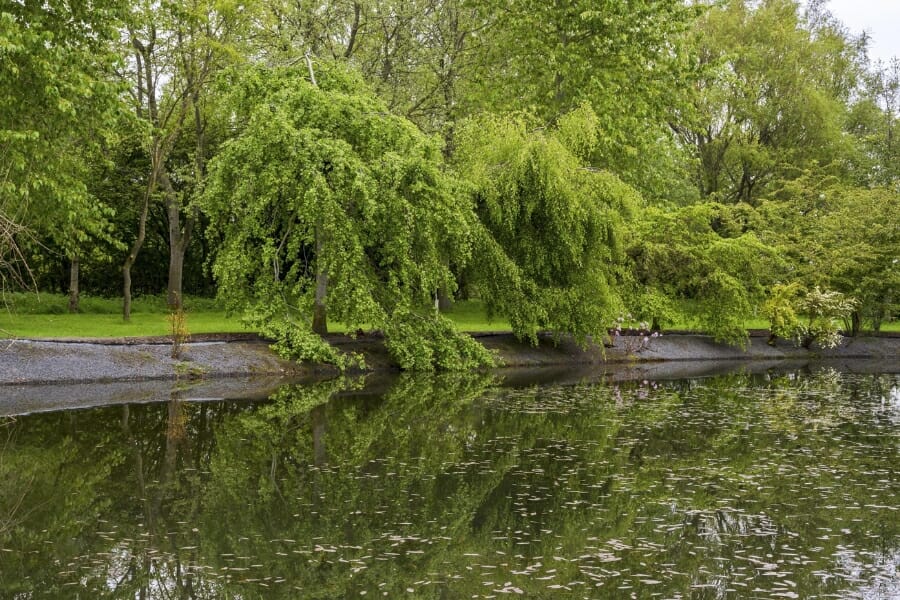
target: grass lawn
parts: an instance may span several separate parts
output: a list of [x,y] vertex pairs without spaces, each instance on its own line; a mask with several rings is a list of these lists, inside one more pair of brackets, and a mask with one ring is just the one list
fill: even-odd
[[[170,326],[167,320],[168,311],[163,297],[141,297],[134,300],[131,322],[125,323],[121,317],[121,300],[86,297],[81,300],[81,311],[78,315],[67,313],[67,296],[55,294],[8,294],[5,298],[5,306],[0,305],[0,337],[96,337],[161,336],[170,334]],[[246,332],[237,316],[226,316],[224,309],[211,299],[186,297],[187,330],[192,334]],[[509,322],[498,318],[489,321],[483,305],[479,300],[456,302],[447,314],[461,330],[470,332],[509,331]],[[765,319],[747,319],[747,329],[765,329],[769,326]],[[883,324],[882,331],[900,331],[900,320]],[[340,323],[330,323],[329,330],[337,332],[347,331]],[[690,323],[675,323],[668,329],[691,329]]]

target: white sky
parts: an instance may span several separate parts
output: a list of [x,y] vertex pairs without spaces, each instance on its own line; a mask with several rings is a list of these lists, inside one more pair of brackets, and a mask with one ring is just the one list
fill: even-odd
[[864,31],[870,34],[869,55],[873,62],[878,59],[888,62],[890,58],[895,56],[900,58],[900,0],[829,0],[828,7],[831,13],[846,25],[853,34],[858,34]]

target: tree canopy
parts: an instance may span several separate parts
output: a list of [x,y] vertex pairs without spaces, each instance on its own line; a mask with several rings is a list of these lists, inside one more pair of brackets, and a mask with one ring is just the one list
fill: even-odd
[[549,128],[538,127],[538,121],[525,115],[477,118],[463,124],[457,135],[456,169],[467,177],[473,187],[476,212],[486,231],[477,240],[478,259],[473,263],[472,280],[482,287],[488,309],[508,318],[516,334],[534,341],[538,331],[548,329],[559,333],[603,337],[608,324],[621,312],[621,300],[612,279],[616,263],[621,257],[621,226],[638,201],[638,194],[613,174],[590,166],[586,159],[597,145],[597,116],[587,104],[567,114]]
[[[335,64],[319,62],[313,67],[246,70],[236,81],[231,107],[237,132],[212,162],[203,205],[223,243],[213,269],[223,294],[234,308],[249,308],[252,321],[299,350],[311,342],[291,331],[311,332],[314,303],[322,300],[329,316],[352,328],[373,327],[385,330],[390,346],[405,366],[453,365],[458,361],[490,362],[487,353],[447,329],[440,316],[419,311],[440,286],[455,286],[447,263],[464,264],[470,256],[473,219],[470,205],[457,191],[457,185],[441,168],[440,143],[420,132],[411,122],[391,114],[355,74]],[[429,341],[427,336],[441,331],[441,339]]]

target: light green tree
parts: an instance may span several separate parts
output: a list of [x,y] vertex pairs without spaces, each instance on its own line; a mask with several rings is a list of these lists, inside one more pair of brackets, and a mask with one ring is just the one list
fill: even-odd
[[30,228],[38,240],[50,238],[71,257],[77,257],[80,248],[92,238],[106,236],[106,215],[101,204],[90,194],[86,183],[92,161],[102,158],[104,147],[122,124],[122,102],[113,74],[121,59],[114,48],[123,5],[115,1],[87,5],[53,1],[41,3],[9,3],[0,8],[0,180],[0,260],[6,267],[3,282],[11,281],[10,275],[22,285],[22,255],[17,243],[22,228]]
[[598,116],[588,105],[583,105],[547,129],[525,115],[480,117],[464,123],[458,132],[454,167],[471,182],[477,213],[484,230],[477,239],[476,259],[467,277],[477,286],[490,312],[507,317],[516,335],[536,343],[539,330],[602,338],[620,310],[621,302],[614,280],[615,263],[621,258],[621,231],[633,208],[640,202],[637,192],[611,173],[590,167],[587,158],[597,146]]
[[690,148],[696,163],[694,182],[702,197],[721,202],[743,202],[756,205],[783,180],[793,178],[814,165],[841,163],[852,151],[852,145],[842,129],[847,103],[859,86],[863,57],[859,43],[850,37],[837,21],[814,7],[805,14],[798,0],[730,0],[712,7],[700,22],[697,40],[702,76],[695,90],[691,110],[672,124],[684,146]]
[[440,143],[422,134],[410,121],[391,115],[357,75],[337,64],[308,62],[308,67],[249,69],[231,84],[234,90],[229,108],[237,131],[212,162],[203,207],[212,219],[222,245],[213,268],[223,296],[232,308],[244,310],[253,324],[279,340],[279,349],[295,357],[341,362],[339,356],[315,334],[327,333],[327,319],[337,320],[351,328],[383,329],[389,348],[405,369],[456,368],[493,362],[487,351],[468,337],[457,334],[447,319],[421,308],[428,305],[438,287],[454,285],[447,261],[464,264],[470,256],[475,219],[469,201],[457,191],[457,184],[443,172]]
[[143,126],[150,166],[135,239],[123,263],[123,317],[130,319],[131,291],[131,270],[145,239],[147,216],[152,202],[159,200],[164,207],[169,249],[167,301],[172,308],[180,308],[185,256],[198,224],[199,213],[192,200],[200,193],[206,173],[206,165],[215,148],[215,123],[210,123],[210,115],[218,113],[210,107],[216,103],[213,87],[215,77],[227,66],[245,59],[238,50],[237,44],[254,7],[202,0],[194,0],[183,4],[144,2],[133,5],[127,20],[127,32],[131,55],[128,67],[121,75],[130,87],[134,111]]
[[719,340],[740,345],[746,344],[747,334],[744,323],[765,298],[765,291],[775,275],[779,260],[776,250],[762,241],[753,231],[760,226],[758,215],[747,205],[728,206],[714,203],[704,203],[671,210],[648,208],[629,232],[627,248],[629,262],[623,276],[628,292],[628,308],[633,317],[653,324],[654,329],[680,318],[696,325]]

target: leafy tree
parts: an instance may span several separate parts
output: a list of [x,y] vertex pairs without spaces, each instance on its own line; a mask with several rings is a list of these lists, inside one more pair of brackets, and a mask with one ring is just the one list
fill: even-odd
[[897,291],[900,287],[896,262],[900,247],[896,223],[900,216],[900,195],[893,189],[860,187],[842,184],[839,178],[822,169],[809,172],[786,184],[770,199],[762,204],[760,212],[764,224],[759,233],[767,243],[776,246],[785,259],[787,268],[780,271],[777,277],[784,283],[795,282],[803,288],[811,289],[817,286],[842,293],[854,302],[846,329],[856,335],[865,323],[877,330],[883,321],[897,310]]
[[31,227],[40,238],[49,237],[69,256],[76,257],[80,248],[92,237],[104,237],[107,214],[88,190],[86,183],[92,161],[102,156],[105,142],[112,138],[117,127],[123,126],[119,89],[111,76],[120,59],[114,47],[122,6],[117,0],[87,4],[51,1],[41,3],[9,3],[0,8],[0,157],[0,222],[4,222],[0,257],[7,266],[20,265],[24,255],[19,252],[13,233],[22,227]]
[[487,3],[474,0],[347,0],[324,3],[303,0],[266,3],[250,40],[268,63],[287,64],[300,59],[306,51],[315,57],[349,62],[359,69],[391,111],[409,118],[426,131],[442,133],[448,141],[452,138],[453,121],[467,113],[474,102],[468,91],[473,80],[479,79],[485,68],[484,53],[478,50],[487,43],[483,35],[496,20]]
[[894,187],[900,179],[900,144],[897,139],[900,126],[900,58],[895,57],[889,64],[876,64],[867,75],[864,93],[860,99],[851,105],[847,128],[857,140],[858,151],[852,158],[852,168],[856,175],[855,180],[862,185]]
[[[337,64],[321,63],[313,70],[311,61],[308,68],[252,68],[232,83],[236,90],[230,103],[237,135],[225,144],[210,166],[210,178],[203,205],[223,243],[213,268],[222,295],[233,309],[244,310],[252,323],[281,340],[280,349],[298,358],[339,359],[314,333],[326,333],[328,317],[354,328],[373,327],[385,330],[388,345],[405,368],[454,368],[493,362],[489,354],[469,337],[457,335],[442,317],[421,311],[441,285],[453,286],[448,260],[464,265],[469,256],[474,219],[470,204],[456,190],[457,184],[443,172],[440,145],[403,118],[393,116],[356,75]],[[440,332],[440,338],[429,340],[429,334]]]
[[638,194],[613,174],[589,167],[586,159],[597,145],[597,116],[587,104],[561,118],[553,128],[536,127],[537,121],[526,116],[485,116],[465,122],[458,131],[455,167],[471,181],[478,216],[485,230],[477,238],[477,257],[468,276],[479,289],[488,309],[507,318],[517,336],[536,342],[539,329],[573,334],[582,339],[589,335],[602,338],[622,306],[613,278],[614,265],[621,257],[620,238],[623,224],[638,201]]
[[682,143],[691,150],[696,163],[694,179],[701,196],[715,201],[757,204],[781,180],[794,178],[806,168],[840,162],[852,149],[842,131],[845,106],[858,86],[862,57],[858,43],[850,38],[839,24],[821,11],[803,15],[798,0],[731,0],[711,8],[700,22],[698,40],[702,75],[695,92],[692,109],[673,125]]
[[659,180],[682,159],[676,146],[672,145],[669,123],[687,108],[686,94],[695,78],[694,48],[688,35],[701,7],[678,0],[648,0],[624,3],[617,0],[528,0],[514,3],[486,0],[487,11],[493,18],[490,28],[477,36],[483,43],[472,48],[485,66],[477,79],[467,82],[466,90],[474,106],[498,113],[533,109],[542,120],[550,122],[588,102],[597,114],[597,137],[589,163],[609,170],[653,197],[661,197],[672,191],[672,185]]
[[[147,216],[152,201],[161,196],[168,227],[169,259],[167,299],[170,306],[180,308],[185,256],[192,239],[199,215],[191,199],[199,193],[206,173],[206,164],[213,150],[215,133],[209,119],[213,80],[218,72],[238,57],[234,45],[249,11],[232,4],[195,0],[185,4],[158,4],[145,2],[134,6],[128,22],[128,37],[133,55],[129,68],[124,74],[131,86],[134,109],[149,133],[147,142],[150,165],[138,226],[138,233],[123,265],[124,287],[123,314],[126,320],[130,317],[131,269],[145,240]],[[178,153],[180,145],[189,145],[189,150]]]
[[751,231],[760,225],[755,211],[744,205],[733,207],[712,203],[705,203],[672,210],[648,208],[630,232],[627,251],[630,260],[624,279],[629,291],[628,309],[636,318],[650,322],[656,328],[679,315],[695,323],[719,340],[741,345],[746,343],[747,335],[743,322],[762,301],[779,259],[775,250]]

